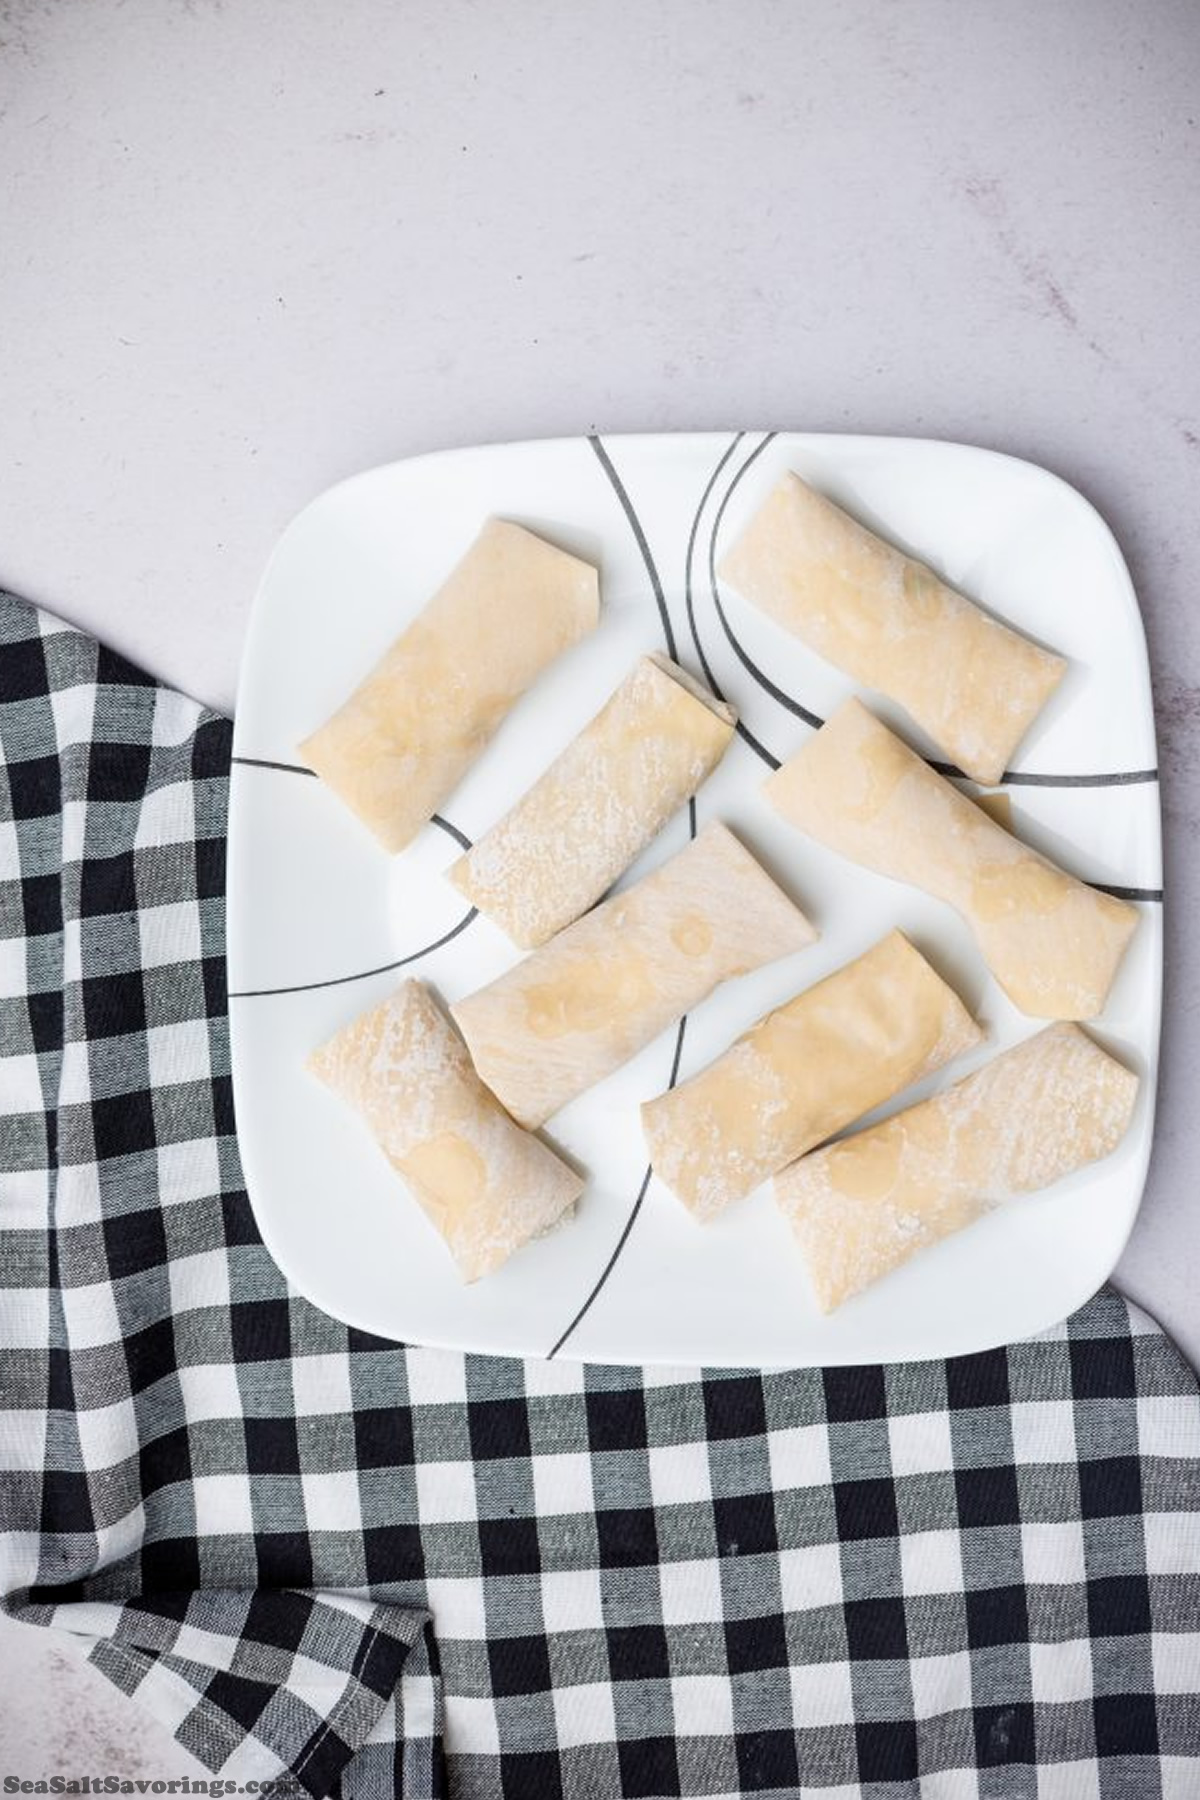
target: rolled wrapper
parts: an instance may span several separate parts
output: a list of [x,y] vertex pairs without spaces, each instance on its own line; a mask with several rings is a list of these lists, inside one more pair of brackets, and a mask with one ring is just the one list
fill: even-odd
[[516,1120],[532,1129],[624,1063],[722,982],[805,947],[817,936],[803,915],[724,826],[714,823],[658,870],[603,903],[495,981],[451,1008],[480,1075]]
[[949,1088],[871,1128],[806,1156],[776,1177],[774,1194],[796,1235],[822,1311],[829,1312],[921,1250],[969,1224],[990,1207],[1013,1196],[1038,1190],[1111,1153],[1127,1132],[1137,1094],[1138,1078],[1071,1023],[1050,1026]]
[[386,1001],[352,1021],[309,1058],[309,1068],[363,1118],[379,1145],[445,1241],[463,1278],[470,1282],[499,1268],[517,1249],[555,1224],[578,1199],[585,1183],[539,1139],[515,1125],[477,1076],[463,1043],[425,986],[408,980]]
[[893,931],[867,952],[768,1015],[699,1074],[641,1107],[643,1128],[654,1172],[699,1220],[706,1221],[834,1133],[981,1040],[983,1035],[957,996],[899,931]]
[[706,778],[725,751],[734,730],[735,714],[663,655],[642,656],[603,708],[508,814],[494,826],[448,871],[455,886],[523,948],[537,947],[579,917],[598,900]]
[[792,472],[784,475],[719,567],[723,580],[834,665],[899,703],[965,773],[986,785],[999,782],[1017,746],[1064,675],[1067,663],[986,613],[921,564],[871,532]]
[[300,758],[326,782],[391,853],[404,848],[459,783],[516,701],[550,662],[594,627],[599,617],[597,570],[513,523],[491,518],[433,598],[338,711],[299,746]]
[[955,907],[974,933],[985,962],[1016,1006],[1031,1016],[1050,1019],[1088,1019],[1100,1014],[1139,916],[1134,905],[1088,887],[1021,842],[916,755],[856,700],[851,699],[763,786],[767,798],[788,822],[850,859],[890,877],[911,883]]

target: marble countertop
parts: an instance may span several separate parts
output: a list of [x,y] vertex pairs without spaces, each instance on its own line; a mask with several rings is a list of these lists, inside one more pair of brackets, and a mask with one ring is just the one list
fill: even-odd
[[[1188,0],[1138,10],[1118,0],[964,9],[953,0],[770,0],[487,6],[468,0],[347,0],[330,8],[183,0],[155,8],[10,0],[0,6],[0,457],[0,582],[86,626],[171,682],[229,708],[248,609],[261,567],[285,522],[324,487],[357,470],[427,448],[565,432],[760,426],[917,434],[973,441],[1040,461],[1078,486],[1110,521],[1129,561],[1145,614],[1156,686],[1167,831],[1167,1003],[1156,1149],[1144,1205],[1116,1279],[1200,1361],[1200,1226],[1190,1094],[1200,1074],[1196,917],[1200,876],[1200,507],[1200,209],[1196,207],[1200,18]],[[0,1769],[32,1777],[91,1768],[169,1778],[197,1765],[60,1646],[5,1624],[0,1649],[10,1674],[0,1698]]]

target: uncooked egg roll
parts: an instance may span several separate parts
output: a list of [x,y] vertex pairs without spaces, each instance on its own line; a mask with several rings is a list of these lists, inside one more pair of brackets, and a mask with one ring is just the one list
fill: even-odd
[[380,1147],[447,1244],[462,1277],[469,1283],[498,1269],[517,1249],[555,1224],[576,1202],[585,1184],[548,1146],[513,1122],[476,1075],[465,1047],[427,988],[410,979],[382,1003],[354,1019],[309,1058],[309,1067],[339,1097],[360,1113]]
[[735,714],[662,654],[643,655],[600,711],[506,816],[490,829],[448,872],[451,880],[465,896],[523,948],[536,948],[589,910],[702,783],[724,753],[734,730]]
[[1091,888],[1021,842],[928,765],[852,698],[764,785],[765,794],[785,820],[848,858],[890,877],[911,883],[956,907],[974,933],[986,963],[1014,1004],[1030,1016],[1052,1019],[1088,1019],[1100,1014],[1139,916],[1134,905]]
[[894,931],[865,953],[765,1017],[698,1075],[642,1106],[643,1128],[654,1172],[697,1218],[705,1222],[812,1147],[981,1040],[982,1034],[957,996],[899,931]]
[[1139,1085],[1137,1077],[1074,1025],[1060,1022],[998,1056],[955,1085],[869,1129],[809,1154],[776,1177],[774,1193],[798,1240],[821,1309],[827,1313],[932,1244],[973,1222],[987,1209],[1011,1197],[1041,1189],[1112,1152],[1128,1130]]
[[514,704],[550,662],[595,626],[599,617],[597,570],[511,522],[491,518],[436,594],[341,707],[298,748],[302,760],[322,778],[390,853],[404,848],[459,783]]
[[899,703],[965,773],[986,785],[998,782],[1026,732],[1062,678],[1067,663],[994,618],[937,577],[932,570],[873,533],[790,471],[780,480],[720,566],[721,578],[835,666]]
[[803,915],[724,825],[713,823],[659,869],[601,904],[494,982],[451,1008],[480,1075],[516,1120],[533,1129],[629,1059],[722,982],[807,946],[817,935]]

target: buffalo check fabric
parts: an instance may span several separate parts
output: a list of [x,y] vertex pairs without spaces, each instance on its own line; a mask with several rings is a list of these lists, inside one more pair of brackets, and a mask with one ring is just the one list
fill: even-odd
[[243,1188],[231,1111],[223,951],[223,856],[231,727],[48,615],[6,596],[0,608],[0,1580],[11,1614],[74,1636],[101,1670],[227,1780],[282,1780],[299,1793],[510,1800],[822,1795],[823,1800],[1189,1800],[1200,1794],[1200,1399],[1194,1377],[1153,1321],[1108,1289],[1058,1329],[1004,1350],[945,1363],[762,1373],[528,1363],[402,1348],[341,1327],[291,1291],[261,1245]]

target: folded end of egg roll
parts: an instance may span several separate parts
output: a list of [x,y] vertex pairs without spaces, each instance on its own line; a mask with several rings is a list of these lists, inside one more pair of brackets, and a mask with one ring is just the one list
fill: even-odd
[[539,1139],[516,1125],[480,1080],[456,1031],[426,986],[409,980],[379,1005],[353,1019],[308,1058],[310,1071],[359,1114],[380,1148],[447,1245],[463,1279],[470,1282],[499,1269],[518,1248],[551,1229],[573,1208],[583,1189],[583,1179]]

